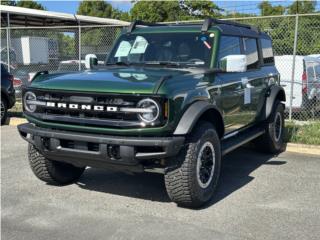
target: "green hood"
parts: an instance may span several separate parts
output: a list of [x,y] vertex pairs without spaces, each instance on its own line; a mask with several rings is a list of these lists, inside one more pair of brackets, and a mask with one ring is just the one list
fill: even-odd
[[155,93],[160,86],[163,79],[171,78],[189,73],[188,71],[164,68],[128,68],[120,67],[118,68],[111,68],[102,70],[88,71],[69,73],[58,73],[45,75],[41,75],[32,82],[31,87],[44,89],[67,90],[72,91],[95,92],[118,93],[132,93],[150,94]]

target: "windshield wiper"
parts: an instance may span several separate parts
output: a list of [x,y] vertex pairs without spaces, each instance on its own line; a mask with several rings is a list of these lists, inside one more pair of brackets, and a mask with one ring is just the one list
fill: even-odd
[[125,62],[119,61],[118,62],[112,63],[108,63],[105,65],[114,65],[125,66],[129,66],[130,64]]
[[178,62],[168,61],[149,61],[147,62],[142,62],[146,65],[154,65],[169,66],[180,66],[182,65]]

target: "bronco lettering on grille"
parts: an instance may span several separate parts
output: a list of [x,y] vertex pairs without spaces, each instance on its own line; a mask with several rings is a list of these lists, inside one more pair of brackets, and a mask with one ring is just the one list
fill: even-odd
[[118,107],[114,106],[93,105],[83,104],[79,104],[69,103],[71,104],[56,102],[46,102],[46,106],[49,107],[57,108],[70,109],[75,109],[88,110],[99,111],[116,112],[119,110]]

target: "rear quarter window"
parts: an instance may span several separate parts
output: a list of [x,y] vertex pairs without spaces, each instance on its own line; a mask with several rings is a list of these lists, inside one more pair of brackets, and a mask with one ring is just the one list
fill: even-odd
[[263,39],[262,37],[261,42],[262,51],[263,59],[263,63],[266,64],[274,64],[274,59],[272,47],[272,41],[269,39]]

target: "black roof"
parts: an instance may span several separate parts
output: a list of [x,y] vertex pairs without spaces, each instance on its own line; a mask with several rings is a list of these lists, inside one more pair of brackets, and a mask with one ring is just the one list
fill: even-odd
[[256,27],[251,25],[243,24],[236,22],[231,21],[208,18],[202,22],[194,23],[178,23],[180,22],[174,23],[146,23],[138,20],[131,23],[131,24],[128,28],[127,32],[129,33],[133,31],[137,25],[140,25],[152,27],[167,27],[172,26],[176,27],[199,26],[199,32],[205,32],[213,28],[217,28],[222,34],[229,35],[248,37],[252,37],[256,38],[260,37],[268,39],[270,38],[266,33],[262,32]]

